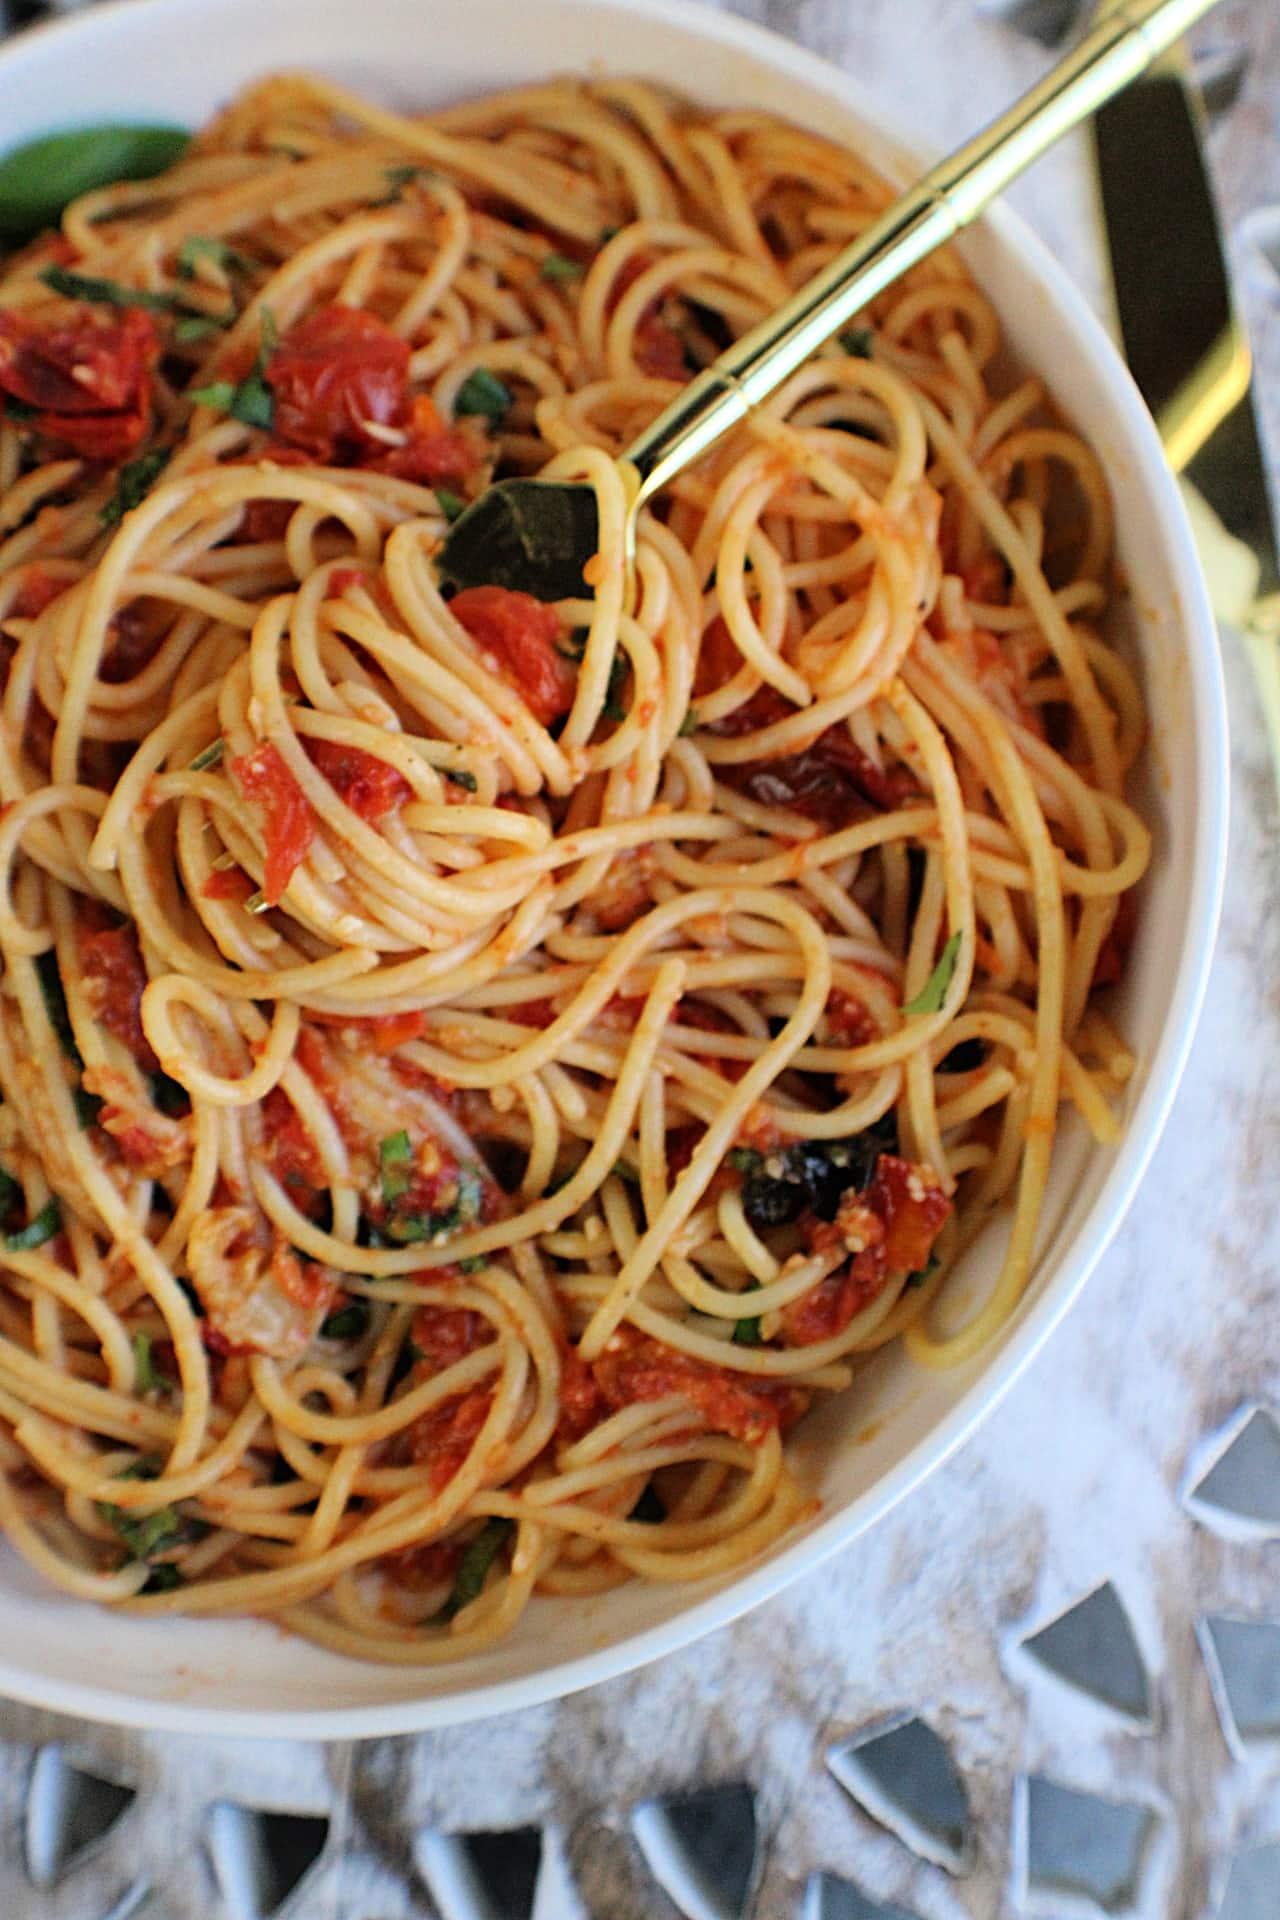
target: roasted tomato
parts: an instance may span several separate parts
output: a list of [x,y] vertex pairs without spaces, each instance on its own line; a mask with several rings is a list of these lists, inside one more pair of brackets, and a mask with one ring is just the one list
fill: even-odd
[[95,1019],[119,1039],[145,1072],[155,1071],[159,1064],[143,1030],[140,1012],[141,997],[149,981],[134,927],[129,923],[113,926],[95,926],[82,920],[76,929],[81,968],[86,981],[86,996]]
[[278,903],[293,873],[310,848],[314,833],[314,816],[306,797],[273,744],[261,743],[251,753],[229,762],[229,771],[245,797],[259,808],[263,822],[266,856],[263,893],[271,905]]
[[684,345],[680,337],[658,312],[651,311],[643,316],[635,328],[633,354],[638,369],[645,375],[680,382],[687,381],[690,371],[685,358]]
[[124,459],[138,448],[151,422],[152,371],[160,355],[160,341],[153,319],[141,309],[132,307],[106,315],[91,308],[77,309],[74,318],[41,327],[19,313],[0,311],[0,392],[35,410],[29,428],[91,460],[109,462]]
[[412,794],[409,784],[397,770],[375,756],[342,743],[311,739],[304,742],[308,757],[348,806],[364,820],[373,821],[402,804]]
[[479,586],[460,591],[450,602],[450,610],[492,660],[492,664],[521,694],[533,715],[545,726],[567,712],[573,703],[577,680],[570,664],[557,653],[555,643],[562,629],[556,609],[524,593],[499,587]]
[[873,1178],[863,1192],[852,1186],[842,1195],[834,1221],[812,1218],[808,1237],[811,1245],[844,1243],[852,1256],[846,1264],[782,1312],[783,1330],[790,1345],[806,1345],[841,1334],[857,1314],[873,1301],[891,1277],[919,1272],[927,1265],[934,1242],[953,1208],[932,1169],[883,1152],[877,1159]]
[[780,1394],[767,1385],[689,1357],[626,1327],[611,1339],[604,1353],[591,1365],[596,1383],[611,1409],[678,1395],[688,1401],[707,1428],[753,1444],[761,1442],[772,1429],[789,1422],[803,1406],[794,1407],[786,1389]]
[[335,303],[321,308],[301,319],[283,336],[267,364],[265,378],[275,397],[274,431],[280,439],[327,463],[347,463],[369,450],[381,452],[385,445],[368,426],[393,426],[406,416],[410,344],[369,312]]
[[[914,780],[905,769],[882,769],[851,739],[846,726],[838,722],[797,751],[741,763],[718,766],[715,773],[723,783],[766,806],[788,808],[834,832],[877,811],[892,811],[922,797]],[[776,724],[797,711],[774,690],[764,687],[713,730],[735,737]]]
[[464,425],[445,426],[430,396],[421,395],[414,397],[407,426],[407,439],[402,446],[386,448],[360,462],[365,468],[430,486],[460,487],[475,473],[487,457],[481,433]]

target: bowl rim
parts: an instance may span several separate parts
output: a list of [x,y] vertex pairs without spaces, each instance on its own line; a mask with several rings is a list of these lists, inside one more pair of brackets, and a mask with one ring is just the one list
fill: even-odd
[[[1188,1057],[1208,984],[1224,890],[1228,826],[1229,754],[1225,689],[1217,631],[1184,506],[1149,413],[1115,344],[1065,269],[1016,211],[999,201],[978,222],[1041,287],[1067,322],[1116,406],[1115,428],[1166,536],[1175,568],[1168,599],[1178,607],[1188,666],[1198,797],[1184,938],[1169,1007],[1143,1089],[1085,1220],[1025,1316],[942,1418],[872,1485],[804,1535],[666,1621],[532,1674],[441,1694],[357,1706],[249,1709],[153,1698],[35,1673],[0,1656],[0,1696],[98,1722],[185,1734],[342,1740],[423,1732],[533,1707],[626,1674],[731,1623],[816,1568],[880,1519],[961,1445],[1005,1396],[1071,1308],[1123,1221],[1164,1129]],[[748,57],[822,96],[907,156],[928,163],[929,147],[837,64],[749,20],[682,0],[553,0],[558,10],[638,16]],[[163,5],[170,22],[179,8],[204,21],[217,14],[219,0],[107,0],[89,11],[47,21],[0,45],[0,74],[22,62],[28,46],[61,36],[71,56],[77,38],[110,29],[110,20]]]

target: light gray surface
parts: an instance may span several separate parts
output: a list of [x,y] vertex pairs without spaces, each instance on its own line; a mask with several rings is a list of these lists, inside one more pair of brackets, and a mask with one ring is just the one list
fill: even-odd
[[[1142,1911],[1165,1920],[1201,1920],[1218,1911],[1235,1851],[1248,1852],[1231,1891],[1241,1920],[1280,1914],[1280,1751],[1256,1741],[1229,1755],[1195,1632],[1201,1614],[1280,1619],[1280,1546],[1263,1538],[1225,1539],[1188,1517],[1176,1497],[1190,1462],[1244,1401],[1280,1402],[1280,1319],[1274,1309],[1280,1238],[1274,1203],[1280,1120],[1273,1092],[1280,1048],[1280,937],[1274,789],[1247,665],[1226,646],[1235,757],[1231,866],[1224,927],[1202,1027],[1170,1127],[1127,1226],[1063,1330],[973,1441],[873,1532],[778,1601],[661,1665],[562,1703],[453,1733],[339,1749],[162,1739],[79,1726],[28,1710],[0,1706],[0,1916],[99,1920],[142,1878],[160,1888],[146,1920],[254,1913],[244,1876],[254,1836],[213,1802],[330,1814],[328,1849],[288,1910],[311,1920],[397,1920],[451,1903],[433,1833],[548,1825],[537,1920],[580,1912],[604,1920],[673,1915],[629,1833],[629,1811],[654,1795],[717,1781],[752,1782],[763,1861],[756,1920],[798,1914],[806,1876],[823,1868],[926,1920],[981,1920],[1020,1913],[1017,1778],[1033,1775],[1153,1810]],[[769,0],[741,9],[842,63],[944,145],[1041,72],[1046,52],[967,0]],[[1264,411],[1280,436],[1280,9],[1275,0],[1233,0],[1201,35],[1215,49],[1253,45],[1243,92],[1212,141],[1241,283],[1265,371]],[[979,1842],[973,1871],[953,1880],[857,1809],[823,1765],[831,1744],[904,1710],[920,1713],[948,1742],[966,1785]],[[1155,1695],[1155,1732],[1137,1731],[1019,1653],[1018,1642],[1109,1579],[1128,1613]],[[49,1849],[68,1763],[126,1781],[140,1792],[97,1854],[50,1891],[36,1894],[22,1865],[27,1842]],[[1047,159],[1010,196],[1099,305],[1103,287],[1080,143]],[[36,1805],[28,1804],[34,1751],[61,1742],[64,1767],[45,1759]],[[1062,1919],[1072,1908],[1056,1893],[1035,1909]]]

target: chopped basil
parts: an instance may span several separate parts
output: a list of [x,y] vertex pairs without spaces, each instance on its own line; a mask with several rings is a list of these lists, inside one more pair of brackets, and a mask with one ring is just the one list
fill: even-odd
[[472,1255],[458,1262],[458,1269],[462,1274],[470,1276],[485,1270],[489,1264],[485,1255]]
[[[741,1345],[754,1346],[761,1344],[761,1319],[757,1316],[739,1318],[735,1325],[732,1337],[733,1343]],[[759,1291],[759,1282],[752,1278],[744,1292]]]
[[212,337],[229,325],[235,314],[220,316],[201,314],[183,314],[177,318],[173,332],[174,341],[179,344],[194,344]]
[[688,737],[697,731],[700,723],[695,709],[691,706],[687,711],[678,730],[678,737]]
[[77,1087],[73,1093],[73,1103],[75,1107],[78,1122],[82,1130],[87,1128],[95,1123],[103,1104],[102,1097],[90,1093],[82,1087]]
[[561,283],[576,280],[582,276],[584,269],[580,263],[565,255],[553,253],[544,258],[540,267],[540,278],[546,282]]
[[437,504],[446,521],[452,524],[466,508],[466,501],[457,493],[447,488],[435,487],[434,491]]
[[37,957],[35,964],[47,1015],[61,1045],[64,1054],[78,1066],[82,1066],[83,1062],[74,1038],[64,990],[62,984],[55,950],[51,948]]
[[441,769],[445,779],[458,786],[473,793],[478,791],[478,782],[475,774],[466,769],[446,769]]
[[126,287],[113,280],[82,274],[58,264],[42,269],[39,277],[51,290],[70,299],[119,307],[137,307],[157,311],[172,312],[180,308],[181,302],[171,294],[152,292]]
[[622,1158],[616,1159],[611,1170],[613,1174],[629,1184],[638,1185],[640,1180],[639,1172]]
[[259,352],[253,369],[245,379],[236,384],[223,380],[190,391],[187,397],[198,404],[214,407],[251,426],[270,430],[274,420],[274,395],[265,378],[266,366],[278,343],[278,333],[271,309],[263,307],[261,315]]
[[727,1163],[738,1171],[750,1175],[759,1171],[763,1163],[763,1156],[755,1149],[737,1147],[729,1150],[726,1156]]
[[388,1205],[403,1196],[411,1184],[411,1146],[407,1131],[402,1130],[381,1140],[379,1151],[382,1198]]
[[391,190],[384,204],[390,204],[400,199],[404,188],[417,180],[429,180],[436,177],[435,170],[425,164],[392,164],[384,169],[384,176]]
[[370,1310],[367,1302],[363,1300],[352,1300],[331,1314],[321,1323],[320,1332],[326,1338],[338,1340],[350,1340],[362,1336],[368,1328]]
[[474,1167],[460,1167],[457,1177],[457,1196],[452,1207],[443,1212],[431,1214],[413,1213],[394,1215],[384,1223],[383,1230],[389,1244],[415,1244],[440,1241],[462,1228],[475,1222],[480,1215],[483,1199],[483,1184],[480,1174]]
[[136,1382],[139,1393],[145,1394],[154,1390],[171,1388],[174,1383],[169,1376],[154,1363],[152,1336],[140,1330],[132,1336],[132,1346],[135,1363]]
[[257,264],[216,236],[193,235],[183,242],[177,257],[177,269],[180,277],[189,280],[195,277],[198,261],[207,259],[227,272],[252,272]]
[[[145,1516],[139,1516],[112,1503],[99,1501],[95,1505],[100,1516],[111,1525],[129,1549],[132,1559],[147,1561],[163,1551],[203,1536],[209,1531],[205,1522],[183,1516],[171,1505]],[[114,1477],[120,1480],[153,1480],[159,1476],[162,1463],[153,1456],[140,1456]]]
[[190,762],[188,771],[202,771],[209,770],[219,765],[224,755],[225,740],[220,736]]
[[464,381],[456,397],[454,410],[457,415],[483,416],[494,426],[499,425],[510,409],[513,397],[509,389],[496,375],[484,368],[477,368]]
[[149,179],[179,160],[191,138],[185,130],[173,127],[120,124],[83,128],[39,138],[10,151],[0,162],[0,231],[9,242],[23,239],[56,222],[67,204],[86,193],[114,183]]
[[468,1546],[461,1560],[449,1597],[434,1618],[436,1623],[444,1624],[450,1621],[466,1606],[478,1598],[483,1590],[489,1571],[503,1546],[514,1529],[514,1522],[508,1518],[494,1517],[489,1520]]
[[839,334],[838,341],[845,353],[851,357],[866,360],[873,358],[874,334],[870,328],[861,327],[847,330]]
[[646,1486],[627,1518],[631,1521],[644,1524],[659,1524],[667,1518],[667,1511],[651,1480]]
[[152,1569],[147,1580],[141,1590],[143,1594],[161,1593],[173,1590],[183,1585],[183,1575],[175,1563],[166,1561],[156,1564]]
[[171,449],[161,447],[127,463],[119,470],[115,491],[111,498],[100,511],[99,518],[103,526],[112,527],[118,525],[126,513],[137,507],[146,497],[171,457]]
[[51,1198],[24,1228],[5,1236],[5,1244],[8,1250],[15,1252],[33,1250],[43,1245],[59,1232],[61,1225],[60,1205],[56,1198]]
[[934,968],[924,986],[914,998],[902,1006],[901,1011],[908,1015],[931,1014],[939,1011],[943,1006],[959,957],[962,935],[959,930],[949,938]]

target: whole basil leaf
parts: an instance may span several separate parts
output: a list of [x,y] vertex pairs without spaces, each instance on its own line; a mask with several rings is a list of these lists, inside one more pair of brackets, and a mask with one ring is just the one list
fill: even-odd
[[18,243],[56,222],[69,202],[90,191],[118,182],[148,179],[164,171],[182,156],[191,139],[187,131],[176,127],[120,124],[91,127],[46,136],[19,146],[0,159],[0,233],[8,243]]

